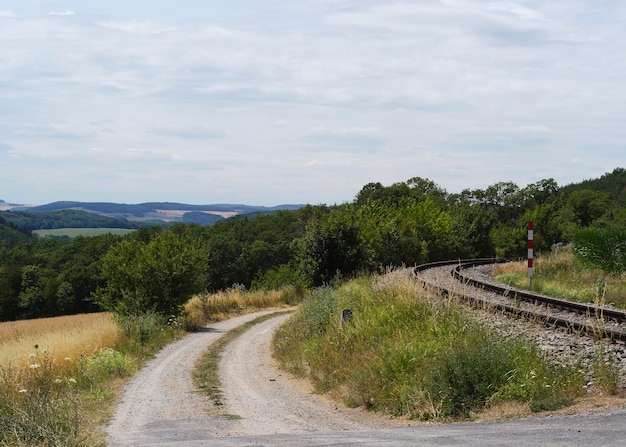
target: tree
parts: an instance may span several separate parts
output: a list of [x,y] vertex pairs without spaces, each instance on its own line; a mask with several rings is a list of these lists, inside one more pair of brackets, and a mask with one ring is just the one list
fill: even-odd
[[359,227],[348,207],[344,206],[343,208],[334,208],[326,218],[315,218],[310,221],[305,235],[300,242],[300,266],[305,277],[309,279],[311,285],[318,286],[329,282],[339,276],[350,276],[364,268],[368,264],[365,247],[362,241]]
[[203,289],[206,266],[205,253],[201,241],[170,231],[161,231],[147,243],[138,238],[123,241],[107,253],[102,260],[102,273],[107,285],[96,294],[96,300],[103,308],[125,315],[135,315],[150,311],[168,315],[178,314],[182,305],[194,294]]
[[602,191],[584,190],[578,190],[572,192],[567,199],[565,208],[571,212],[576,224],[581,227],[589,227],[593,222],[601,217],[611,209],[612,202],[610,194]]

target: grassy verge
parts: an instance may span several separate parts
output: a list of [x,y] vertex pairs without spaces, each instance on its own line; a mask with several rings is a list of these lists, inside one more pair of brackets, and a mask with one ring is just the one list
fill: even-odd
[[222,406],[221,397],[221,385],[219,375],[219,365],[222,357],[222,353],[228,344],[247,331],[250,327],[276,317],[286,312],[277,312],[271,314],[265,315],[255,319],[226,333],[210,346],[198,360],[194,368],[193,377],[195,385],[210,397],[216,407]]
[[[568,248],[564,248],[545,254],[540,254],[535,260],[532,287],[533,291],[547,295],[575,301],[603,304],[609,303],[622,308],[626,308],[626,278],[622,275],[608,276],[598,269],[583,268],[575,262],[572,250]],[[522,289],[529,289],[526,261],[496,265],[493,274],[497,281]]]
[[[585,378],[575,365],[553,365],[543,358],[538,348],[529,340],[522,338],[504,340],[473,320],[462,306],[452,300],[432,301],[408,276],[402,280],[387,281],[387,277],[356,279],[336,289],[325,288],[316,290],[304,301],[291,319],[278,330],[274,342],[275,352],[283,367],[295,374],[309,377],[319,392],[330,392],[350,406],[360,406],[398,416],[402,415],[410,418],[447,420],[473,417],[485,408],[510,402],[517,402],[535,411],[557,408],[569,404],[584,392]],[[352,309],[352,317],[347,323],[339,321],[342,309]]]
[[110,314],[97,314],[5,323],[0,323],[0,446],[24,447],[47,446],[81,447],[104,446],[106,441],[101,428],[112,416],[116,400],[122,385],[149,358],[166,344],[184,335],[186,329],[200,326],[211,320],[217,320],[263,308],[292,304],[299,298],[296,289],[287,288],[280,292],[257,293],[236,289],[220,294],[197,297],[190,301],[181,319],[170,319],[150,313],[131,318],[117,318]]

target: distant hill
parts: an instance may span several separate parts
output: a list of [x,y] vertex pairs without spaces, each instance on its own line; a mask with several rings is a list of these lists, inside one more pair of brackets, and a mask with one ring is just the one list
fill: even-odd
[[11,248],[19,244],[27,242],[33,239],[33,237],[30,231],[19,227],[8,221],[0,214],[0,248]]
[[0,212],[0,216],[6,221],[12,224],[14,227],[27,230],[55,229],[68,228],[113,228],[136,229],[142,226],[140,223],[118,218],[111,217],[104,215],[91,213],[77,209],[70,209],[66,210],[54,211],[47,212],[25,211],[8,211]]
[[191,223],[197,223],[203,225],[211,225],[218,221],[235,216],[259,213],[268,213],[280,210],[295,210],[305,205],[280,205],[272,207],[229,204],[193,205],[180,203],[162,202],[156,202],[136,204],[123,204],[108,202],[93,202],[59,201],[43,205],[31,206],[22,206],[12,205],[8,211],[0,212],[9,221],[21,228],[31,229],[76,228],[102,227],[109,228],[135,228],[146,225],[159,224],[165,225],[178,222]]

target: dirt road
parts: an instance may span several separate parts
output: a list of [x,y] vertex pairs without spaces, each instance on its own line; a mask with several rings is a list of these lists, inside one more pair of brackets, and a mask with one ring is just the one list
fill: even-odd
[[566,445],[570,447],[619,446],[626,437],[626,411],[622,409],[579,416],[482,423],[421,425],[390,428],[399,423],[357,410],[343,408],[309,392],[304,385],[279,372],[269,354],[269,346],[274,329],[287,317],[279,316],[254,326],[230,345],[224,353],[221,367],[224,407],[217,410],[210,400],[198,394],[192,385],[191,372],[195,359],[214,341],[227,331],[266,313],[262,312],[233,319],[212,325],[203,332],[194,333],[167,347],[141,371],[128,385],[113,421],[106,429],[110,447],[142,446],[166,446],[181,447],[212,446],[377,446],[442,445],[489,446],[546,445]]
[[196,392],[192,383],[191,374],[195,360],[214,341],[227,331],[268,312],[261,312],[236,318],[212,325],[204,331],[190,334],[181,340],[168,346],[146,365],[127,386],[112,423],[106,429],[110,445],[115,447],[151,445],[157,443],[171,444],[176,442],[216,438],[285,433],[299,433],[312,431],[362,429],[393,426],[393,422],[357,410],[339,409],[332,403],[303,389],[303,385],[278,371],[269,353],[269,347],[275,328],[290,315],[281,315],[254,326],[231,344],[224,353],[221,368],[224,408],[217,409],[211,401]]

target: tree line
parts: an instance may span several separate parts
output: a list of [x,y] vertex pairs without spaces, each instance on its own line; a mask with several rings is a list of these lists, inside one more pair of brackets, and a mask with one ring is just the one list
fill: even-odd
[[618,168],[596,180],[586,181],[580,186],[559,187],[553,179],[546,179],[521,187],[511,182],[500,182],[485,188],[451,194],[430,180],[418,177],[386,186],[376,182],[365,185],[351,202],[337,205],[306,206],[299,209],[227,219],[206,227],[196,224],[177,224],[167,228],[156,226],[141,228],[125,236],[106,235],[70,240],[37,239],[32,237],[0,248],[0,321],[93,311],[103,309],[129,314],[151,310],[166,314],[176,314],[187,297],[201,291],[216,291],[235,286],[270,289],[290,284],[308,288],[393,266],[410,265],[445,259],[495,256],[523,257],[526,251],[526,226],[528,219],[535,222],[535,250],[548,251],[553,244],[573,241],[584,229],[623,235],[626,231],[626,170]]

